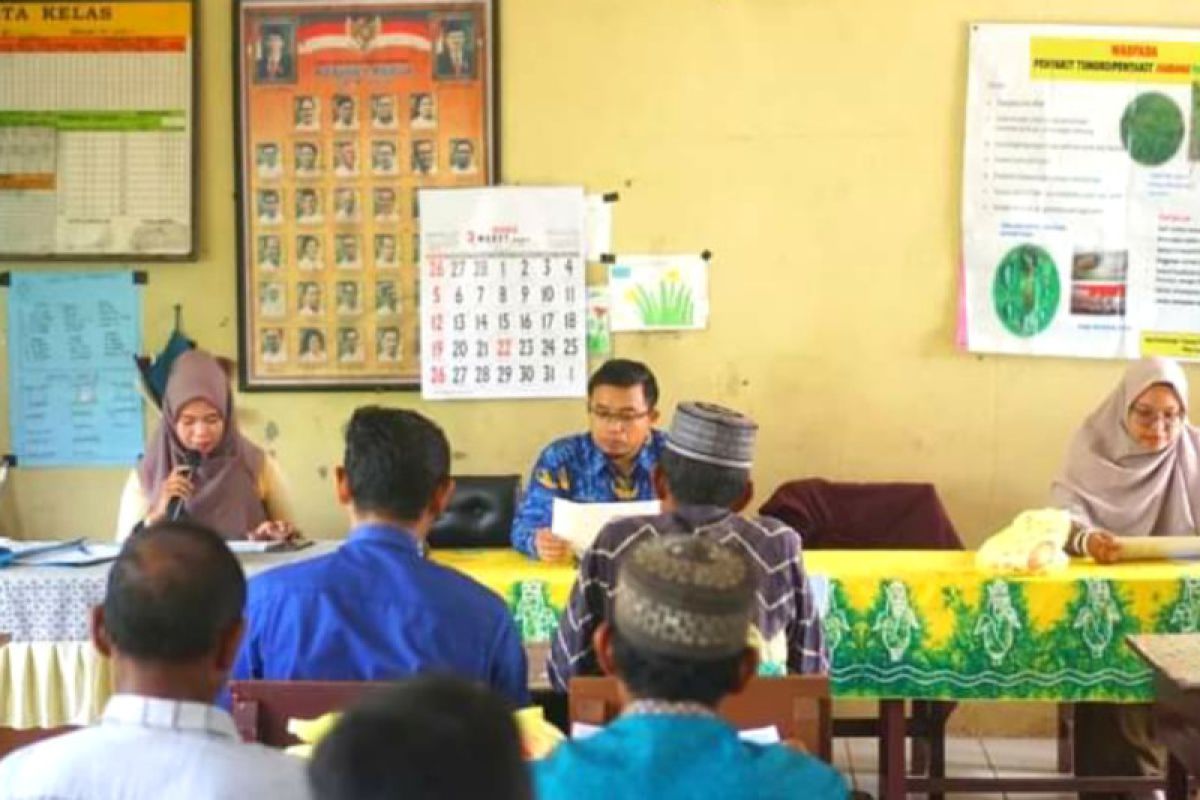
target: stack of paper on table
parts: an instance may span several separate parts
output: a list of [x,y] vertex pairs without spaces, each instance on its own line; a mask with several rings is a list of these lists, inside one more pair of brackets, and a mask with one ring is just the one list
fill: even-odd
[[568,541],[576,553],[581,553],[589,547],[606,524],[615,519],[632,516],[655,515],[661,513],[661,504],[658,500],[648,501],[604,503],[578,503],[555,497],[552,509],[552,531],[555,535]]
[[1115,557],[1120,561],[1191,559],[1200,559],[1200,536],[1167,536],[1119,537],[1120,548]]
[[269,540],[227,540],[226,544],[234,554],[251,554],[289,552],[304,549],[313,545],[313,541],[303,538],[295,538],[281,541]]
[[120,545],[111,543],[89,543],[81,538],[62,541],[55,540],[43,541],[15,540],[0,538],[0,566],[88,566],[114,560],[119,553]]

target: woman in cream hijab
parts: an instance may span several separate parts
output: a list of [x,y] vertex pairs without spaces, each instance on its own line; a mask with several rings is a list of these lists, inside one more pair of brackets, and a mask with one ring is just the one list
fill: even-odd
[[[1200,431],[1187,421],[1188,386],[1184,373],[1175,361],[1153,357],[1130,364],[1120,384],[1087,419],[1071,441],[1064,468],[1051,489],[1055,504],[1070,511],[1074,525],[1067,549],[1073,555],[1087,555],[1104,564],[1117,560],[1121,546],[1119,537],[1196,534],[1200,514]],[[1166,758],[1162,746],[1155,741],[1149,705],[1082,703],[1075,706],[1075,758],[1077,775],[1148,775],[1161,773]],[[1088,793],[1080,798],[1118,797],[1123,795]]]

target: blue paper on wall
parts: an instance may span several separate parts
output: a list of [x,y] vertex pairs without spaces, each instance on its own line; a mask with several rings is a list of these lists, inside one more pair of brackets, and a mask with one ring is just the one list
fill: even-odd
[[140,296],[130,271],[74,273],[13,273],[8,295],[10,424],[13,447],[20,467],[113,466],[134,464],[144,448],[142,402],[137,386],[138,377],[132,357],[141,347]]

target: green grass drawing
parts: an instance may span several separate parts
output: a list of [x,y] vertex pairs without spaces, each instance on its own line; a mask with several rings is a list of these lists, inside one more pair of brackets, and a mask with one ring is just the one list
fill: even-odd
[[683,283],[663,277],[656,287],[648,288],[642,285],[635,286],[631,293],[631,299],[636,303],[643,324],[651,327],[688,326],[693,324],[695,308],[692,289]]

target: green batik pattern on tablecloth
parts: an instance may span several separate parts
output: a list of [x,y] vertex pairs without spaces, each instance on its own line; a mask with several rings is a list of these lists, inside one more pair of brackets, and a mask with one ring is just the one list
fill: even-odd
[[[843,697],[899,697],[961,699],[1018,699],[1144,701],[1152,698],[1151,675],[1125,644],[1126,635],[1144,630],[1181,631],[1200,628],[1200,581],[1192,577],[1153,585],[1122,584],[1099,578],[1038,585],[1036,597],[1030,597],[1031,582],[981,577],[956,581],[953,585],[911,584],[899,578],[875,583],[869,606],[855,606],[841,581],[832,579],[824,629],[831,656],[834,694]],[[1135,593],[1140,605],[1162,609],[1155,617],[1140,621],[1133,612]]]
[[521,580],[513,583],[509,590],[509,607],[523,642],[527,644],[543,642],[548,642],[556,632],[561,609],[555,608],[551,602],[549,586],[544,580]]
[[1179,595],[1175,602],[1166,607],[1156,626],[1156,632],[1169,633],[1200,633],[1200,578],[1192,577],[1180,578],[1180,588]]

